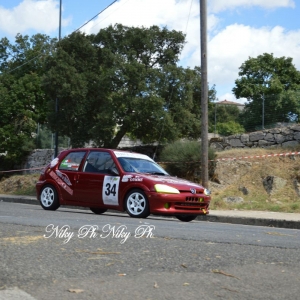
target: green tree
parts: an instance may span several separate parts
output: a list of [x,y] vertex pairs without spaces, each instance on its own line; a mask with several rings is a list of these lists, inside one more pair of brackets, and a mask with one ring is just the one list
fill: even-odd
[[40,76],[43,72],[43,59],[51,50],[51,40],[47,36],[38,34],[31,37],[25,36],[18,34],[15,39],[15,43],[11,44],[6,37],[0,40],[0,119],[0,153],[7,152],[6,156],[1,158],[1,165],[3,166],[21,162],[24,155],[35,147],[35,139],[34,134],[37,128],[37,122],[45,122],[47,104],[45,100],[45,96],[41,88],[41,83]]
[[[36,138],[36,148],[41,149],[50,149],[54,147],[55,141],[55,136],[53,132],[47,128],[47,124],[43,124],[38,126]],[[70,144],[69,141],[69,137],[64,136],[60,136],[59,135],[58,140],[59,147],[64,148],[69,148]]]
[[[51,113],[48,120],[52,131],[58,130],[60,134],[69,136],[73,147],[80,146],[91,140],[98,146],[116,148],[125,134],[140,139],[144,142],[163,141],[170,141],[185,136],[191,137],[200,135],[200,89],[201,73],[199,68],[194,70],[181,68],[176,65],[183,47],[185,38],[181,32],[171,31],[154,26],[147,28],[126,27],[119,24],[101,30],[95,35],[87,35],[80,33],[74,33],[60,41],[58,48],[55,54],[47,59],[46,66],[47,71],[42,82],[52,109],[49,111],[54,112],[54,100],[57,96],[59,100],[59,114]],[[215,95],[213,90],[211,98]]]
[[166,71],[172,73],[179,59],[179,55],[183,47],[185,40],[184,35],[180,32],[170,31],[165,28],[162,29],[157,26],[153,26],[149,28],[144,28],[126,27],[119,24],[101,30],[94,38],[94,42],[96,42],[101,50],[100,54],[103,61],[104,68],[110,72],[110,76],[112,83],[112,89],[110,106],[113,110],[112,116],[115,124],[117,124],[116,132],[105,141],[105,145],[112,147],[117,147],[123,136],[129,133],[134,137],[138,138],[145,142],[152,142],[159,139],[161,135],[162,128],[164,125],[163,137],[169,136],[171,140],[176,138],[176,132],[172,127],[173,123],[169,113],[168,100],[170,93],[166,99],[161,90],[163,85],[167,85],[168,76],[163,72]]
[[[47,57],[45,64],[46,71],[43,77],[43,86],[49,105],[48,123],[49,127],[53,132],[58,131],[60,136],[69,136],[73,147],[81,146],[92,138],[91,131],[95,126],[96,121],[101,122],[104,132],[107,126],[107,122],[112,122],[105,115],[106,107],[104,103],[105,90],[109,90],[110,83],[105,81],[104,75],[101,64],[98,57],[97,49],[86,35],[81,33],[74,33],[59,42],[56,52],[51,56]],[[56,98],[58,98],[59,108],[58,115],[55,110],[55,104]],[[112,125],[108,129],[108,134],[114,131]]]
[[[224,124],[230,122],[235,123],[239,123],[240,118],[239,120],[240,113],[241,113],[236,105],[225,105],[213,103],[210,102],[208,115],[209,121],[209,132],[215,132],[215,126],[216,126],[221,123]],[[217,133],[221,134],[223,133],[219,132]]]
[[[290,114],[299,114],[299,106],[293,97],[289,97],[289,91],[295,91],[300,89],[300,73],[295,67],[292,62],[292,58],[288,58],[284,57],[276,58],[271,54],[265,53],[255,58],[250,58],[241,65],[239,74],[240,78],[235,81],[235,85],[233,92],[237,98],[247,98],[248,102],[241,116],[241,121],[247,131],[262,123],[262,113],[270,111],[270,113],[264,113],[264,124],[267,125],[276,122],[282,122],[289,121]],[[263,111],[263,104],[265,108]]]

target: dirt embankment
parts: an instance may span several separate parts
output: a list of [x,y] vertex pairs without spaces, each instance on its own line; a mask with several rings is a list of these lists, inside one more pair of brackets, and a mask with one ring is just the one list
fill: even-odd
[[[291,212],[300,212],[300,157],[299,153],[300,149],[257,149],[230,150],[218,153],[218,159],[223,159],[217,163],[215,174],[215,180],[218,184],[212,182],[210,187],[213,192],[213,198],[212,207],[216,209],[240,209],[263,210]],[[228,202],[228,198],[232,200]]]
[[30,195],[35,196],[35,185],[38,180],[39,176],[39,174],[34,174],[36,175],[14,175],[10,177],[2,179],[0,183],[0,194],[13,194],[26,195]]

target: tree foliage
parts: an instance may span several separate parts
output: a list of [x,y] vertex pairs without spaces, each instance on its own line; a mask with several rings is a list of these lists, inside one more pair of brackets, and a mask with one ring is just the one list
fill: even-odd
[[[164,147],[160,155],[160,160],[162,164],[164,164],[165,169],[172,175],[193,180],[195,180],[201,172],[201,143],[194,140],[188,141],[177,141],[168,145]],[[208,152],[209,166],[209,175],[212,176],[214,172],[215,162],[216,155],[214,149],[209,148]]]
[[[177,64],[185,42],[185,37],[183,33],[153,26],[149,28],[140,28],[128,27],[118,24],[100,30],[96,35],[88,35],[78,32],[72,34],[58,41],[41,34],[30,36],[17,34],[14,44],[5,38],[0,40],[0,153],[7,152],[6,161],[20,163],[25,152],[31,150],[36,146],[46,145],[42,138],[48,139],[50,134],[45,128],[58,132],[60,137],[69,136],[73,147],[83,146],[85,142],[93,141],[95,146],[116,148],[125,134],[135,139],[139,139],[146,143],[155,142],[166,143],[182,138],[199,138],[201,129],[201,69],[197,67],[193,69],[180,67]],[[209,103],[215,100],[216,92],[213,86],[209,91]],[[40,136],[36,136],[38,124],[43,125]],[[57,114],[54,105],[58,98],[59,109]],[[1,167],[5,166],[1,160]]]
[[300,73],[295,67],[292,62],[292,58],[281,57],[279,58],[274,57],[273,54],[264,53],[256,58],[250,58],[241,65],[239,74],[240,78],[235,81],[235,85],[233,92],[237,98],[247,98],[248,102],[242,115],[241,120],[247,130],[255,125],[262,124],[263,104],[267,113],[269,109],[270,113],[265,114],[264,122],[266,125],[276,122],[284,122],[289,121],[291,113],[299,115],[299,106],[295,97],[292,97],[291,91],[296,91],[300,89]]
[[191,137],[200,136],[200,89],[201,73],[199,68],[192,69],[185,69],[177,66],[179,55],[184,45],[185,37],[181,32],[172,31],[154,26],[147,28],[140,28],[128,27],[117,24],[101,30],[95,35],[87,35],[80,33],[74,33],[60,41],[57,51],[53,56],[48,58],[46,65],[48,71],[45,75],[43,83],[49,102],[52,106],[52,112],[55,96],[59,98],[59,114],[50,116],[51,130],[58,130],[61,134],[70,136],[72,146],[80,146],[92,139],[95,145],[116,148],[125,134],[147,143],[157,141],[172,141],[184,136]]
[[[221,130],[217,130],[216,126],[220,124],[221,123],[223,124],[230,123],[234,123],[238,124],[240,120],[240,111],[236,105],[228,105],[214,103],[210,103],[209,108],[208,114],[209,122],[209,132],[215,132],[216,130],[216,133],[222,134],[224,133],[218,132]],[[224,126],[225,125],[219,125],[219,129]]]
[[242,125],[239,124],[239,123],[232,121],[228,121],[230,122],[221,122],[216,125],[217,133],[223,136],[228,136],[236,134],[240,134],[245,132],[245,130]]
[[47,36],[38,34],[30,37],[17,34],[14,45],[5,38],[0,40],[0,109],[1,116],[0,121],[0,153],[8,152],[6,156],[1,158],[6,164],[13,163],[20,163],[25,152],[34,149],[35,141],[33,134],[36,132],[37,122],[45,122],[46,116],[46,102],[44,93],[41,88],[41,75],[43,72],[43,64],[44,54],[51,52],[52,42]]

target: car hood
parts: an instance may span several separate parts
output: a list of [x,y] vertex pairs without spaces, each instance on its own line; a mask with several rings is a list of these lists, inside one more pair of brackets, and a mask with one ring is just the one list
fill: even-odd
[[200,192],[204,192],[204,187],[198,184],[192,182],[185,179],[180,178],[171,176],[153,175],[149,174],[144,174],[140,173],[138,174],[134,173],[136,174],[124,175],[122,179],[123,182],[128,181],[146,181],[151,182],[154,184],[166,184],[166,185],[174,187],[180,190],[189,190],[192,188],[196,189]]

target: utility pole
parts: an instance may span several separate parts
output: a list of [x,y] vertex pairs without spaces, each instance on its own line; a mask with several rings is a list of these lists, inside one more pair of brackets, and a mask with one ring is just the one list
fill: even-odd
[[[60,0],[59,17],[59,34],[58,41],[62,40],[61,39],[61,21],[62,5],[62,0]],[[57,157],[58,155],[58,131],[56,128],[55,137],[55,146],[54,157]],[[56,119],[58,116],[59,107],[58,104],[58,99],[56,96],[55,107]]]
[[202,150],[201,161],[201,175],[202,185],[206,188],[208,188],[208,92],[207,69],[207,0],[200,0],[200,20],[201,42],[201,146]]

